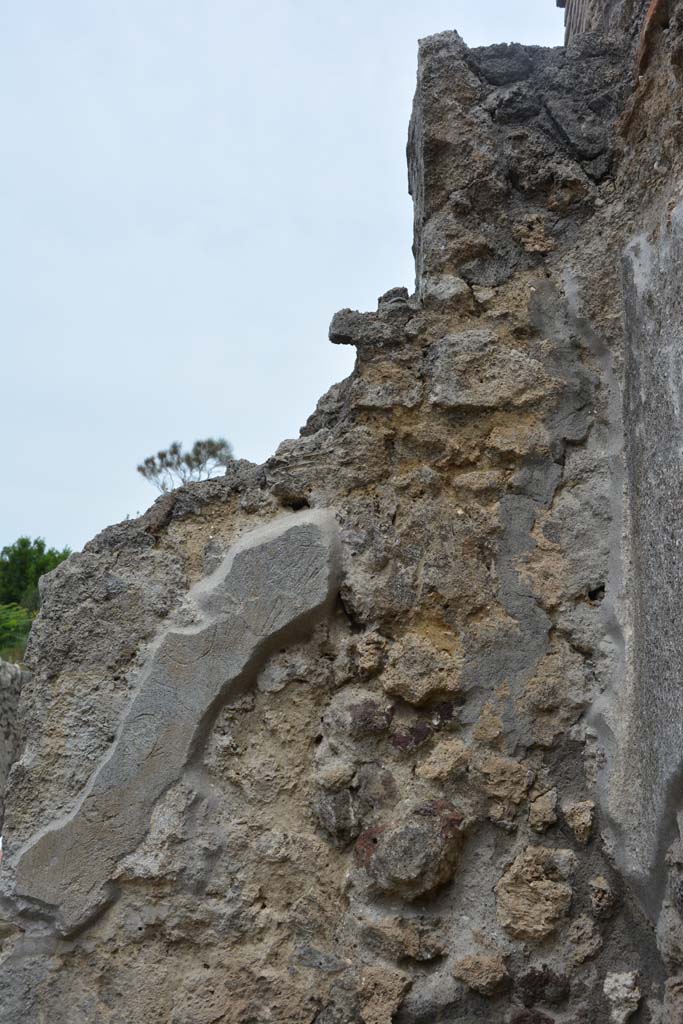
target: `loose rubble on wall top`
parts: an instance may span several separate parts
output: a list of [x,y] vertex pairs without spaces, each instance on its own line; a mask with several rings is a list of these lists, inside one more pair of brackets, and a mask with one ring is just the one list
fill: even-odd
[[[679,350],[658,343],[675,321],[678,287],[658,284],[676,257],[683,16],[672,1],[666,20],[634,2],[585,5],[565,50],[505,44],[470,50],[452,30],[421,41],[408,155],[415,219],[416,289],[394,288],[379,298],[377,312],[340,311],[331,320],[330,341],[356,346],[356,369],[324,396],[296,440],[285,441],[263,467],[236,461],[225,476],[164,495],[143,517],[106,530],[48,577],[31,637],[18,717],[12,700],[3,705],[6,735],[21,736],[4,762],[6,856],[0,878],[0,1021],[112,1024],[357,1024],[676,1022],[683,1020],[682,852],[675,831],[678,716],[659,706],[650,680],[662,678],[670,709],[679,698],[661,663],[676,650],[675,580],[653,595],[644,554],[670,551],[678,490],[651,452],[662,429],[637,403],[660,405],[672,438],[678,405],[672,376],[666,404],[656,400],[664,350],[673,375]],[[668,517],[659,520],[637,485],[646,474]],[[656,785],[665,764],[671,764],[670,796],[659,798]],[[642,611],[658,601],[654,626]],[[624,333],[624,294],[633,314]]]

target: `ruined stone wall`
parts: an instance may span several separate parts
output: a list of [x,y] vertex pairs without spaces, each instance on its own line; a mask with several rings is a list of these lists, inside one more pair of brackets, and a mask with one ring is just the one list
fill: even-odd
[[599,29],[604,6],[601,0],[556,0],[557,6],[565,10],[565,38],[567,43],[571,42],[574,37],[587,31]]
[[20,746],[19,721],[17,710],[22,686],[29,675],[18,666],[0,659],[0,835],[2,835],[2,823],[4,811],[4,795],[9,772],[19,753]]
[[683,24],[677,4],[638,4],[603,4],[598,32],[576,32],[566,50],[511,45],[469,50],[454,31],[422,40],[408,154],[415,218],[416,288],[383,294],[374,313],[343,310],[332,319],[330,340],[357,348],[354,373],[326,394],[296,440],[286,441],[263,467],[235,462],[224,478],[186,487],[160,499],[144,517],[107,529],[47,578],[27,657],[34,672],[23,688],[20,719],[26,740],[9,778],[4,827],[6,856],[0,876],[0,1021],[106,1024],[388,1024],[642,1022],[678,1024],[683,1020],[683,861],[677,829],[680,770],[679,509],[681,80]]
[[669,0],[556,0],[557,6],[565,10],[565,42],[569,44],[580,35],[590,32],[597,32],[617,35],[624,42],[637,36],[646,17],[665,7],[669,10]]

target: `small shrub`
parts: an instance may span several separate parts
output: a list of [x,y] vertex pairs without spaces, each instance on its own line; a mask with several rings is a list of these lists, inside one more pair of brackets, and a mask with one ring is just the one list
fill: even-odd
[[184,451],[180,442],[175,441],[166,449],[146,458],[137,468],[138,472],[161,492],[166,493],[181,485],[212,478],[217,474],[223,472],[234,457],[232,445],[225,438],[197,440],[189,451]]

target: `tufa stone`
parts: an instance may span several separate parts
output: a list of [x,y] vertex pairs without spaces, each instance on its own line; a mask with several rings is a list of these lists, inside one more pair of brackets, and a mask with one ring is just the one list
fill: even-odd
[[416,767],[416,775],[420,778],[427,781],[444,781],[454,774],[467,768],[471,758],[471,752],[465,743],[457,737],[449,736],[439,740],[426,758]]
[[587,800],[567,805],[562,808],[563,813],[567,822],[570,826],[580,844],[586,845],[589,841],[592,833],[595,804],[592,800]]
[[366,1024],[392,1024],[394,1017],[412,983],[409,977],[402,973],[382,966],[371,966],[363,968],[359,996],[361,1020]]
[[540,363],[520,350],[503,347],[497,334],[485,329],[475,329],[447,335],[434,344],[429,353],[427,365],[427,375],[430,382],[429,399],[431,404],[449,409],[515,407],[536,401],[551,393],[555,385],[546,375]]
[[493,996],[506,987],[510,980],[503,957],[499,954],[473,954],[456,961],[453,966],[453,975],[469,988],[485,996]]
[[577,860],[570,850],[558,850],[540,846],[529,846],[516,858],[495,887],[498,918],[502,926],[515,938],[541,940],[552,933],[569,910],[572,898],[572,887],[568,881]]
[[530,804],[528,818],[529,826],[535,831],[541,833],[545,831],[557,822],[557,789],[551,789],[537,798]]
[[408,634],[394,644],[386,666],[380,677],[380,681],[385,692],[416,706],[420,706],[435,698],[452,696],[460,691],[460,676],[463,660],[460,645],[454,641],[450,649],[439,648],[430,640],[417,634]]

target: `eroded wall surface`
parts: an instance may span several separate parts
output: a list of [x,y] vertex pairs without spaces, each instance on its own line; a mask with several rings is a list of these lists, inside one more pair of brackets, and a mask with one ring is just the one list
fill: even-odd
[[677,6],[605,4],[565,50],[510,45],[469,50],[454,31],[422,40],[408,154],[415,218],[416,289],[387,291],[372,314],[343,309],[331,320],[330,341],[357,348],[355,371],[326,394],[296,440],[286,441],[263,467],[235,462],[224,478],[179,489],[158,501],[143,518],[107,529],[47,578],[27,657],[34,673],[23,689],[19,720],[26,741],[8,782],[0,905],[0,1021],[204,1024],[434,1024],[438,1022],[680,1022],[683,1017],[682,861],[678,840],[678,560],[680,325],[680,116],[683,27]]
[[22,686],[29,675],[17,665],[0,660],[0,836],[2,832],[1,828],[4,812],[4,795],[9,772],[19,753],[21,742],[18,706]]
[[[565,41],[568,45],[581,35],[590,32],[615,34],[625,40],[637,33],[648,15],[656,14],[658,19],[664,7],[668,14],[670,0],[556,0],[556,6],[565,10]],[[671,0],[671,7],[675,5],[675,0]]]

